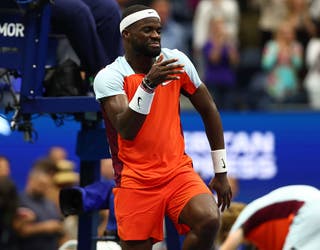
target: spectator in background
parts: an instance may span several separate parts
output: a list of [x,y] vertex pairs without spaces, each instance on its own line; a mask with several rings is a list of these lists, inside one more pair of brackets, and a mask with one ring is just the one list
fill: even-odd
[[310,14],[309,7],[309,2],[305,0],[287,0],[286,2],[287,4],[287,8],[288,12],[287,13],[286,20],[289,20],[292,24],[295,30],[296,35],[296,39],[302,44],[304,50],[306,48],[307,44],[312,37],[316,36],[317,32],[317,29],[315,23],[314,23]]
[[5,176],[10,176],[10,172],[11,172],[10,168],[10,164],[9,160],[6,156],[2,155],[0,155],[0,177]]
[[161,19],[162,30],[161,31],[161,46],[171,49],[177,49],[187,54],[189,54],[186,35],[184,31],[184,27],[179,23],[175,21],[172,17],[172,8],[170,0],[152,0],[150,6],[157,11]]
[[[266,94],[270,104],[296,103],[300,101],[300,96],[301,88],[299,76],[299,70],[301,70],[303,63],[303,51],[302,44],[296,40],[294,28],[290,22],[283,22],[279,27],[273,39],[268,42],[265,47],[262,58],[262,66],[268,76],[265,83]],[[268,101],[267,103],[264,105],[268,105]]]
[[191,10],[193,10],[193,12],[194,12],[197,6],[200,1],[201,0],[189,0],[187,1],[189,6],[190,6]]
[[187,55],[192,57],[192,38],[193,34],[192,29],[194,13],[195,10],[193,5],[190,2],[190,0],[170,0],[171,5],[172,9],[172,18],[184,28],[184,33],[185,33],[184,37],[186,38],[188,45],[188,51]]
[[122,44],[119,29],[118,29],[121,17],[119,5],[115,0],[55,0],[52,6],[52,27],[53,33],[61,33],[66,35],[70,43],[80,60],[81,65],[86,74],[87,78],[93,76],[102,68],[113,61],[118,56],[122,54]]
[[79,179],[80,181],[79,175],[75,170],[75,163],[72,161],[65,159],[63,159],[58,161],[55,165],[56,165],[56,170],[52,178],[54,186],[54,198],[53,200],[56,204],[58,208],[59,206],[59,191],[62,189],[60,188],[71,187],[79,184]]
[[231,38],[235,40],[237,39],[238,35],[239,16],[240,16],[238,3],[234,0],[201,0],[197,6],[193,22],[194,24],[194,37],[193,44],[195,48],[201,49],[208,38],[208,33],[210,21],[211,17],[220,16],[218,17],[223,17],[225,23],[225,27],[227,35]]
[[32,168],[29,173],[26,186],[25,191],[20,194],[20,207],[26,207],[33,211],[35,215],[35,219],[22,225],[20,229],[20,250],[57,250],[59,246],[60,240],[64,233],[61,215],[55,204],[46,197],[46,191],[53,185],[51,176],[46,172],[38,168]]
[[209,34],[208,39],[203,48],[203,55],[205,68],[204,71],[204,80],[212,96],[214,97],[217,107],[222,110],[230,110],[235,108],[235,98],[236,76],[235,70],[239,60],[239,54],[235,39],[226,31],[224,18],[215,15],[210,19]]
[[51,146],[48,152],[48,158],[52,160],[55,164],[56,163],[60,160],[63,160],[67,159],[68,155],[66,149],[61,146]]
[[239,108],[240,109],[246,109],[250,108],[250,104],[251,97],[248,91],[251,82],[261,71],[261,56],[262,52],[261,39],[261,32],[252,32],[259,30],[259,21],[260,17],[259,6],[258,1],[254,0],[242,0],[244,1],[239,1],[240,15],[238,43],[238,48],[240,55],[239,63],[237,67],[237,94],[236,96]]
[[[112,161],[109,157],[105,159],[101,159],[101,181],[98,181],[84,187],[75,186],[62,188],[59,195],[61,209],[64,215],[68,218],[72,215],[79,214],[83,212],[90,212],[99,210],[100,219],[98,227],[98,237],[105,236],[115,241],[119,241],[117,233],[117,225],[114,213],[113,199],[114,199],[112,190],[115,184],[113,180],[114,176]],[[66,245],[75,241],[72,240],[63,245]]]
[[[67,159],[68,154],[64,147],[58,146],[54,146],[49,149],[48,157],[37,161],[33,167],[33,168],[42,170],[49,174],[52,180],[52,185],[48,189],[46,193],[46,197],[55,204],[56,208],[60,211],[60,202],[59,198],[60,190],[64,188],[72,187],[79,184],[79,174],[75,170],[75,163]],[[73,239],[77,239],[78,227],[78,218],[73,215],[63,218],[63,224],[64,236],[61,242],[65,242]]]
[[259,8],[260,10],[259,27],[261,34],[261,46],[264,47],[267,42],[273,38],[273,34],[275,33],[277,29],[283,21],[287,13],[287,9],[286,2],[288,0],[258,0]]
[[0,176],[0,250],[18,250],[15,228],[18,222],[17,218],[18,196],[16,187],[13,181],[7,176]]
[[7,176],[0,176],[0,250],[21,250],[18,243],[18,236],[24,224],[32,221],[35,217],[34,213],[30,210],[26,208],[18,208],[19,200],[18,192],[15,184],[11,178]]
[[317,27],[317,33],[319,36],[320,32],[320,0],[312,0],[310,4],[309,10],[310,14],[311,17],[313,22],[314,22]]
[[203,73],[202,55],[201,51],[205,43],[208,39],[209,35],[210,18],[218,16],[219,17],[223,17],[227,34],[227,36],[236,41],[237,41],[238,35],[239,15],[240,15],[237,1],[233,0],[201,0],[198,4],[195,13],[193,21],[193,53],[194,59],[198,66],[200,71],[200,75],[204,74]]
[[305,58],[307,70],[308,70],[306,76],[304,80],[304,86],[307,92],[308,97],[311,108],[319,110],[320,108],[320,37],[316,38],[312,38],[307,45],[306,52],[306,56]]
[[[55,204],[58,210],[60,211],[61,215],[59,198],[60,190],[78,185],[79,183],[79,174],[75,170],[75,166],[74,162],[66,159],[60,159],[56,164],[57,169],[55,173],[52,177],[53,185],[51,193],[51,197],[49,197]],[[64,218],[63,219],[63,223],[64,237],[61,241],[65,242],[71,239],[77,239],[78,235],[78,216],[69,216]]]
[[191,2],[190,0],[170,0],[170,1],[172,5],[172,10],[173,18],[179,23],[183,25],[189,26],[191,24],[194,12],[194,8],[192,7],[195,7]]

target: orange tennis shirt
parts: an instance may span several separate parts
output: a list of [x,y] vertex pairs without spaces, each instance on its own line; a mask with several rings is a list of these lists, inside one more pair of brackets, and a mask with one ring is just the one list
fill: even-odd
[[[185,146],[180,118],[180,94],[182,91],[192,95],[200,85],[201,81],[191,61],[181,52],[177,50],[162,49],[161,53],[164,55],[164,61],[173,58],[178,58],[178,63],[184,64],[185,73],[180,75],[180,79],[166,82],[157,87],[150,111],[143,125],[134,140],[125,140],[113,129],[104,112],[104,117],[107,130],[107,135],[114,164],[116,180],[118,186],[129,188],[139,188],[154,187],[162,184],[168,181],[174,176],[182,172],[185,167],[192,167],[192,160],[185,152]],[[130,102],[142,80],[145,74],[135,74],[130,66],[124,57],[119,57],[116,61],[99,72],[94,81],[94,91],[98,100],[105,97],[121,94],[126,94]]]

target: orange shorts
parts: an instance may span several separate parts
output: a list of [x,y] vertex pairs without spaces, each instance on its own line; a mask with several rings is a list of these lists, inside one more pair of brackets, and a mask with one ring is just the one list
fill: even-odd
[[179,233],[182,234],[187,233],[190,229],[187,225],[178,223],[180,213],[190,199],[197,195],[207,193],[211,195],[212,193],[210,190],[199,176],[191,167],[189,170],[178,175],[163,186],[150,189],[140,189],[114,188],[115,201],[115,211],[118,228],[118,234],[122,240],[144,240],[152,238],[154,242],[161,241],[163,240],[163,224],[164,216],[168,215],[175,225]]

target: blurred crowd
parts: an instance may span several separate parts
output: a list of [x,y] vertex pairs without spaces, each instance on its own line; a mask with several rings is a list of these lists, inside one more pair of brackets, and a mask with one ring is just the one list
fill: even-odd
[[[62,212],[59,196],[62,189],[79,186],[79,172],[74,161],[68,159],[68,153],[63,147],[57,146],[52,146],[47,154],[35,160],[29,170],[23,190],[18,190],[17,185],[11,175],[10,159],[3,155],[0,155],[0,209],[1,213],[0,220],[0,249],[5,250],[34,250],[39,249],[56,250],[65,243],[77,240],[78,234],[78,215],[72,215],[65,216]],[[110,159],[101,159],[101,179],[109,180],[113,178],[113,169]],[[97,236],[103,236],[107,227],[108,210],[99,210],[99,225],[97,229]]]
[[[172,49],[176,48],[186,53],[193,61],[201,77],[208,87],[220,109],[237,111],[248,110],[319,109],[320,77],[320,0],[314,0],[178,0],[165,0],[135,1],[117,0],[122,8],[134,2],[148,4],[159,12],[163,26],[162,37],[162,46]],[[182,108],[189,108],[186,103]]]
[[[52,8],[52,23],[51,36],[58,35],[60,41],[56,50],[58,66],[55,74],[48,71],[44,84],[44,95],[53,96],[92,94],[90,86],[95,75],[100,69],[111,62],[118,56],[123,54],[123,50],[118,25],[121,18],[121,11],[126,7],[133,4],[145,4],[155,9],[160,15],[163,28],[161,33],[162,47],[181,50],[191,58],[201,77],[208,87],[221,111],[264,110],[320,110],[320,36],[320,0],[126,0],[72,0],[68,1],[56,0]],[[182,95],[181,101],[182,109],[193,108]],[[6,94],[1,94],[0,105],[6,105]]]

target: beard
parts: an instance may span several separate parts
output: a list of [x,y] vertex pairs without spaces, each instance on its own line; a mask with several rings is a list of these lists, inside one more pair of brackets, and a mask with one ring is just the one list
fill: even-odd
[[137,54],[149,57],[156,57],[160,55],[161,51],[161,46],[158,48],[153,48],[149,47],[147,43],[134,43],[133,41],[132,46],[132,47]]

